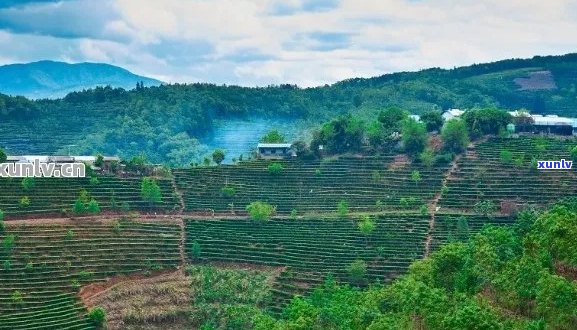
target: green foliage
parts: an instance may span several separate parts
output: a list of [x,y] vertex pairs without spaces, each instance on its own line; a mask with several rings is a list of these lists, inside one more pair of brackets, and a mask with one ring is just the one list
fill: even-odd
[[359,230],[364,236],[368,236],[375,230],[376,226],[376,222],[373,220],[368,216],[364,216],[361,221],[358,222],[358,226]]
[[148,202],[151,207],[155,204],[159,204],[162,200],[162,196],[160,188],[154,179],[149,177],[145,177],[142,181],[141,186],[141,196],[144,201]]
[[269,220],[274,213],[276,209],[271,205],[264,202],[257,201],[249,204],[246,209],[252,219],[256,221],[265,221]]
[[477,214],[487,216],[492,216],[494,212],[495,212],[497,208],[495,204],[492,201],[488,200],[484,200],[486,201],[481,201],[475,204],[474,206],[474,210]]
[[218,165],[220,165],[225,158],[225,154],[223,150],[221,149],[216,149],[212,154],[212,160]]
[[88,318],[94,326],[98,328],[102,328],[104,326],[106,318],[106,314],[103,308],[97,306],[93,308],[88,312],[87,316]]
[[235,196],[236,191],[234,187],[228,186],[226,186],[221,189],[221,191],[222,195],[226,198],[231,198]]
[[95,186],[93,185],[98,185],[100,183],[97,177],[95,176],[93,177],[91,177],[89,183],[90,185]]
[[13,234],[8,234],[10,235],[6,235],[3,240],[2,243],[4,250],[10,252],[13,248],[16,240],[16,236]]
[[510,151],[506,150],[502,150],[500,153],[500,159],[503,164],[509,165],[513,163],[513,153]]
[[325,151],[329,154],[339,154],[347,152],[355,152],[360,150],[362,145],[364,134],[364,125],[359,119],[349,114],[338,117],[323,125],[320,130],[313,133],[313,139],[311,143],[311,150],[318,153],[318,146],[323,145]]
[[2,163],[6,162],[7,158],[7,154],[5,152],[1,147],[0,149],[0,163]]
[[343,218],[347,217],[347,216],[349,212],[349,206],[347,201],[346,200],[342,200],[338,202],[337,207],[337,213],[339,217]]
[[570,154],[571,158],[574,163],[577,163],[577,146],[576,146],[571,149]]
[[469,132],[473,138],[477,138],[483,135],[490,134],[496,135],[501,131],[505,131],[507,124],[512,123],[512,116],[506,111],[494,108],[486,108],[484,109],[479,109],[466,111],[462,116],[462,118],[466,124]]
[[268,172],[272,175],[279,175],[284,169],[284,168],[281,163],[274,162],[270,164],[269,163],[267,170],[268,168]]
[[283,143],[286,141],[285,140],[284,136],[280,134],[277,130],[271,130],[265,134],[260,140],[261,143]]
[[363,283],[364,282],[367,271],[367,265],[365,261],[360,259],[352,262],[347,269],[347,271],[350,277],[352,283],[359,284]]
[[198,241],[193,241],[193,242],[190,249],[191,249],[191,256],[192,256],[194,260],[199,260],[201,255],[201,247]]
[[19,203],[19,207],[22,208],[28,208],[26,207],[30,206],[31,202],[30,198],[28,196],[24,196],[20,199]]
[[68,241],[72,239],[73,237],[74,239],[74,231],[71,229],[69,229],[66,233],[64,239]]
[[298,211],[296,209],[292,209],[290,214],[290,218],[293,220],[297,220],[298,218]]
[[3,234],[5,231],[5,225],[4,220],[5,214],[4,216],[4,211],[0,209],[0,234]]
[[20,305],[23,303],[24,297],[23,293],[19,290],[14,290],[10,298],[13,305]]
[[403,144],[405,152],[411,156],[414,157],[421,153],[425,148],[427,144],[427,132],[424,124],[417,122],[413,119],[408,119],[403,122],[401,131]]
[[469,143],[469,138],[467,128],[464,121],[457,119],[451,119],[444,124],[441,134],[444,145],[445,150],[456,153],[459,153],[465,150],[465,149]]
[[422,178],[419,171],[417,170],[413,170],[411,174],[411,179],[415,184],[416,186],[422,179]]
[[194,299],[190,314],[191,328],[200,329],[255,329],[254,321],[262,315],[259,308],[265,305],[271,298],[269,284],[270,272],[236,269],[228,269],[209,266],[188,266],[186,270],[187,276],[190,280],[194,289]]
[[35,187],[35,181],[34,177],[26,177],[22,179],[22,187],[24,191],[29,191],[33,188]]
[[101,168],[104,164],[104,158],[102,154],[98,154],[97,153],[96,158],[93,164],[95,165],[93,166],[99,167]]
[[99,214],[101,211],[100,207],[98,203],[95,199],[91,199],[88,204],[86,208],[87,211],[92,214]]
[[85,212],[86,211],[86,207],[84,203],[82,202],[80,198],[76,200],[75,201],[72,208],[73,213],[77,214],[81,214]]
[[426,205],[422,205],[419,210],[419,211],[421,215],[426,216],[428,213],[428,207]]
[[424,112],[420,117],[420,120],[425,124],[427,131],[431,132],[434,131],[439,131],[443,125],[444,119],[443,119],[441,111],[433,110],[432,110]]
[[433,165],[434,159],[434,155],[433,151],[429,149],[425,149],[419,156],[419,159],[424,166],[429,168],[430,167]]

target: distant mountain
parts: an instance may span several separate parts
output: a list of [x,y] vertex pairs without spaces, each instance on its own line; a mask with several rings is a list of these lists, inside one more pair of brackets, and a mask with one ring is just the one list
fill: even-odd
[[152,86],[161,84],[162,82],[154,79],[137,75],[125,69],[113,65],[97,63],[83,63],[73,64],[51,61],[41,61],[24,64],[13,64],[0,66],[0,93],[23,96],[34,99],[45,98],[61,98],[70,92],[102,86],[120,87],[126,89],[135,88],[137,82],[143,81],[144,86]]

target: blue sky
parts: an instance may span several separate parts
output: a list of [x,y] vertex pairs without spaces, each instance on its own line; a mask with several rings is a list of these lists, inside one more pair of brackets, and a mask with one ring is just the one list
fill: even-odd
[[104,62],[124,67],[136,73],[153,77],[168,82],[210,82],[250,86],[289,83],[305,86],[314,86],[354,77],[368,77],[396,71],[417,70],[430,67],[451,67],[515,57],[530,57],[534,55],[563,54],[577,51],[577,5],[572,0],[486,0],[471,1],[427,0],[98,0],[27,1],[5,0],[0,3],[0,64],[19,63],[48,59],[70,62]]

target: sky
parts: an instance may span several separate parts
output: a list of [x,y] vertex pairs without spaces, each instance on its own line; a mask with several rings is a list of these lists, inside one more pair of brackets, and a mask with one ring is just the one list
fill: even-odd
[[203,82],[257,86],[286,83],[307,87],[333,83],[347,78],[376,76],[396,71],[413,71],[433,67],[447,68],[509,58],[525,58],[537,55],[559,55],[577,51],[577,2],[572,0],[453,0],[161,0],[68,0],[54,1],[0,0],[0,64],[23,63],[47,59],[68,62],[102,62],[120,66],[138,74],[148,76],[172,83]]

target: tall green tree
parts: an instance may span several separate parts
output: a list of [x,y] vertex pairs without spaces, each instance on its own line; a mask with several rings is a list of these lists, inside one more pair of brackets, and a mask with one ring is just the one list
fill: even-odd
[[283,143],[286,141],[285,140],[284,136],[280,134],[278,130],[269,130],[260,140],[261,143]]
[[223,161],[225,158],[225,152],[221,149],[216,149],[212,154],[212,158],[214,162],[218,165],[220,165]]
[[424,124],[418,122],[413,119],[406,119],[403,123],[401,132],[402,136],[403,146],[406,153],[413,157],[415,157],[423,151],[427,145],[427,141],[428,135]]
[[420,120],[425,124],[427,131],[431,132],[435,131],[439,131],[443,125],[444,119],[443,119],[441,111],[435,110],[425,111],[420,117]]
[[441,135],[445,150],[453,152],[459,153],[464,151],[469,143],[469,138],[465,122],[459,119],[451,119],[444,124]]

